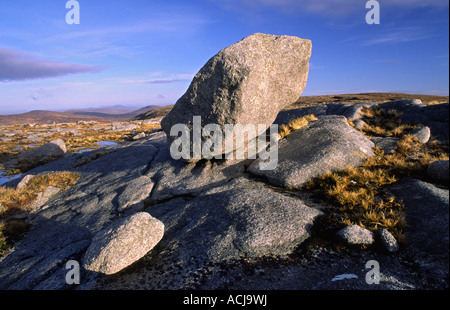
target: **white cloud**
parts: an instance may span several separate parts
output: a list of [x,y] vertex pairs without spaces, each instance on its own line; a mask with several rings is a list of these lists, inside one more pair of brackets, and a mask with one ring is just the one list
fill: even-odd
[[403,27],[401,28],[388,29],[381,34],[377,36],[370,39],[365,40],[363,43],[364,46],[368,46],[380,44],[395,44],[408,42],[422,40],[431,38],[436,36],[425,29],[418,27]]

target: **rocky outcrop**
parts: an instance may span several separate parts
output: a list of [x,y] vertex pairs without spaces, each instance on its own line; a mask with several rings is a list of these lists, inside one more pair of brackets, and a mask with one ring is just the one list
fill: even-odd
[[307,182],[330,171],[338,171],[350,166],[358,166],[367,158],[374,155],[372,149],[375,145],[360,133],[348,125],[346,118],[342,116],[327,116],[305,127],[295,131],[286,137],[286,139],[279,142],[278,157],[278,164],[274,170],[262,170],[258,167],[263,159],[258,159],[253,162],[249,168],[249,172],[258,176],[265,177],[273,185],[292,188],[299,188]]
[[405,202],[407,219],[409,225],[411,242],[416,247],[422,247],[425,251],[431,255],[443,255],[448,257],[449,237],[449,231],[442,228],[449,226],[449,190],[439,188],[431,184],[418,180],[408,179],[394,186],[390,189],[396,196]]
[[[128,143],[123,146],[113,146],[67,157],[33,169],[27,173],[33,176],[52,171],[70,170],[80,173],[80,178],[74,186],[53,196],[44,206],[30,214],[31,230],[0,263],[0,289],[65,289],[74,288],[65,283],[65,263],[70,260],[84,262],[89,248],[101,253],[101,246],[93,240],[113,241],[113,237],[97,238],[111,227],[122,227],[123,221],[140,212],[147,213],[165,225],[164,235],[154,248],[143,247],[142,252],[122,266],[113,257],[122,250],[112,251],[108,260],[118,273],[106,281],[116,288],[128,283],[125,287],[160,289],[200,288],[341,288],[339,281],[330,282],[330,274],[347,271],[349,265],[361,270],[361,253],[348,255],[321,248],[311,250],[314,256],[291,263],[277,263],[280,258],[289,261],[289,256],[303,247],[314,234],[314,227],[327,205],[312,203],[301,195],[268,185],[264,179],[255,178],[246,170],[252,160],[216,160],[191,163],[173,159],[167,147],[166,135],[161,131],[146,138]],[[391,275],[380,287],[388,289],[421,287],[431,285],[442,287],[438,279],[445,279],[448,268],[441,264],[446,259],[442,255],[448,247],[448,235],[443,228],[448,228],[448,190],[443,190],[424,182],[412,181],[392,186],[392,193],[405,201],[409,224],[412,229],[408,231],[408,247],[398,250],[395,255],[406,255],[399,260],[379,254],[376,258]],[[346,134],[349,140],[359,141],[358,146],[370,148],[370,144],[346,124],[344,117],[332,116],[321,117],[319,112],[319,120],[293,133],[280,142],[280,155],[289,149],[289,141],[293,150],[286,153],[293,157],[309,145],[303,141],[322,142],[324,147],[337,139],[343,139],[336,148],[353,147],[356,143],[342,142]],[[107,287],[99,267],[92,270],[81,269],[81,284],[77,288]],[[410,269],[402,261],[417,260],[424,269],[442,270],[426,281],[412,277]],[[363,281],[353,283],[352,288],[367,288]],[[125,267],[136,260],[140,263],[131,269]],[[309,281],[299,281],[297,274],[305,275]],[[311,158],[319,148],[311,148]],[[259,271],[248,275],[248,268]],[[132,230],[124,229],[124,235],[131,234]],[[139,242],[127,244],[138,247]],[[326,111],[322,106],[315,111]],[[367,260],[374,258],[367,254]],[[389,247],[395,249],[395,243]]]
[[[65,270],[57,269],[59,263],[72,259],[82,261],[86,255],[98,258],[88,261],[96,262],[82,280],[85,288],[92,286],[99,273],[115,272],[125,267],[115,257],[120,251],[106,255],[100,251],[118,236],[111,232],[123,229],[107,229],[103,227],[128,227],[120,224],[122,216],[129,216],[143,209],[165,225],[164,237],[157,246],[163,253],[158,254],[159,259],[171,264],[176,261],[188,262],[196,257],[198,269],[208,263],[230,261],[242,258],[287,255],[309,237],[315,219],[321,214],[320,210],[309,207],[300,200],[268,189],[265,184],[242,177],[245,171],[245,160],[212,164],[205,163],[191,164],[171,159],[168,155],[164,133],[155,133],[148,139],[132,142],[125,148],[112,147],[106,148],[107,154],[74,169],[82,176],[74,186],[52,198],[51,203],[32,214],[33,228],[24,240],[19,243],[14,251],[3,259],[0,270],[1,287],[18,289],[37,288],[67,289],[66,283],[57,280]],[[32,171],[33,176],[50,171],[70,169],[81,155],[75,155],[37,168]],[[22,260],[28,256],[26,267],[21,265]],[[25,272],[27,277],[16,277]],[[137,246],[133,240],[128,246]],[[138,239],[139,234],[131,233]],[[132,263],[137,257],[126,262]],[[124,230],[125,235],[132,234]],[[171,176],[176,178],[170,182]]]
[[[239,42],[222,50],[207,62],[194,78],[186,93],[179,99],[173,108],[161,121],[162,128],[167,135],[170,146],[177,137],[170,136],[171,128],[177,124],[186,125],[189,129],[191,139],[194,128],[193,116],[201,116],[201,128],[208,124],[217,124],[224,134],[226,124],[234,125],[239,124],[243,126],[263,124],[263,130],[255,134],[249,134],[247,142],[265,131],[274,121],[280,111],[287,106],[296,102],[302,93],[307,81],[311,51],[311,41],[289,36],[277,36],[258,33],[245,38]],[[195,154],[191,154],[190,158],[194,160]]]
[[284,110],[279,113],[274,123],[279,125],[283,124],[287,124],[291,121],[304,116],[312,114],[317,117],[324,116],[338,116],[336,115],[343,116],[347,119],[355,122],[359,121],[362,116],[361,112],[364,107],[371,107],[377,104],[373,102],[362,102],[353,104],[349,103],[331,103],[301,108]]
[[405,203],[406,219],[408,226],[407,235],[408,241],[405,252],[416,257],[415,262],[421,273],[427,273],[438,279],[443,279],[448,276],[449,246],[449,190],[436,187],[435,185],[422,181],[411,179],[406,179],[393,186],[389,189],[393,194]]
[[239,178],[208,190],[194,197],[184,196],[149,208],[148,212],[165,223],[166,227],[165,237],[160,246],[172,254],[171,261],[175,255],[178,260],[187,261],[193,258],[200,258],[209,262],[218,262],[242,258],[257,258],[265,256],[276,256],[288,254],[310,236],[314,219],[322,213],[318,210],[308,207],[300,200],[288,197],[270,190],[260,184],[252,182],[243,178]]
[[[383,103],[358,103],[354,104],[336,103],[331,103],[315,106],[281,111],[277,117],[274,123],[281,125],[286,124],[291,120],[310,114],[317,116],[330,115],[343,115],[356,122],[360,116],[361,109],[365,106],[370,107],[375,106],[386,111],[395,110],[401,115],[399,117],[403,122],[421,125],[430,129],[430,138],[436,139],[442,143],[448,143],[449,139],[449,104],[447,103],[432,105],[426,105],[417,99],[412,100],[400,100]],[[423,133],[425,138],[427,135],[427,129],[424,129]]]

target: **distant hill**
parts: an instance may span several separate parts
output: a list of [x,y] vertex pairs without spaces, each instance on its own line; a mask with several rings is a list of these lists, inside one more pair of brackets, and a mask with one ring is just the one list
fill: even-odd
[[111,108],[102,109],[94,110],[96,109],[78,110],[70,110],[65,112],[61,112],[38,110],[20,114],[0,115],[0,124],[5,125],[19,124],[40,123],[40,124],[47,123],[67,123],[81,121],[115,122],[128,120],[140,114],[160,108],[161,107],[152,105],[133,111],[122,110]]
[[117,121],[117,119],[111,118],[109,119],[95,116],[85,115],[80,115],[62,112],[44,111],[38,110],[20,114],[4,115],[0,115],[0,124],[4,125],[23,124],[37,123],[41,124],[57,122],[55,123],[67,123],[79,121],[91,121],[108,122]]
[[379,102],[408,99],[420,99],[424,104],[449,102],[449,96],[422,95],[418,94],[392,93],[358,93],[354,94],[325,95],[319,96],[301,96],[298,101],[294,105],[296,108],[299,104],[300,106],[311,105],[315,105],[323,103],[332,103],[349,102],[347,103],[355,102],[370,101]]
[[86,109],[82,110],[69,110],[64,113],[66,113],[99,117],[103,118],[122,119],[128,119],[133,118],[138,115],[161,107],[159,106],[151,105],[145,107],[138,110],[132,110],[118,109],[113,107],[111,108]]
[[157,105],[150,105],[148,106],[147,106],[138,110],[131,112],[136,115],[132,116],[134,117],[140,114],[145,113],[149,111],[158,110],[156,109],[165,108]]
[[123,114],[132,112],[136,110],[136,108],[129,107],[121,105],[115,105],[113,106],[101,107],[97,107],[78,109],[72,109],[63,111],[61,111],[66,113],[87,112],[95,112],[109,114]]
[[[124,106],[115,106],[103,108],[98,108],[78,110],[71,110],[64,112],[42,111],[33,111],[21,114],[5,115],[0,115],[0,125],[36,123],[50,123],[54,122],[59,123],[82,121],[117,122],[131,119],[140,120],[165,117],[164,116],[172,109],[173,105],[162,106],[150,105],[138,110],[133,111]],[[381,102],[404,99],[420,99],[424,104],[449,102],[449,96],[442,96],[396,93],[360,93],[358,94],[345,94],[333,95],[311,96],[303,96],[295,103],[290,108],[294,108],[302,106],[315,105],[326,103],[339,102],[357,102],[366,101]]]
[[151,105],[135,110],[125,106],[117,105],[112,107],[100,108],[79,109],[63,111],[66,113],[82,115],[89,115],[103,117],[117,117],[121,118],[125,117],[132,118],[142,113],[156,109],[162,107],[157,105]]
[[134,117],[134,120],[142,120],[156,118],[164,117],[173,107],[175,105],[167,105],[169,106],[159,107],[156,109],[145,112],[138,115]]

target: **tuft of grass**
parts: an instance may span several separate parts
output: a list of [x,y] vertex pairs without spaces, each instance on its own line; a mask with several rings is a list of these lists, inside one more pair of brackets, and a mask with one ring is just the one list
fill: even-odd
[[14,243],[20,239],[23,234],[27,232],[30,226],[23,217],[17,216],[28,212],[28,207],[36,198],[39,193],[44,191],[49,186],[57,187],[64,191],[73,186],[80,176],[78,173],[70,172],[59,172],[43,175],[39,175],[32,178],[26,186],[19,190],[12,188],[0,187],[0,257],[6,254],[8,250],[12,247]]
[[290,121],[288,125],[284,125],[284,124],[279,127],[279,135],[283,138],[290,134],[290,133],[294,131],[302,128],[308,125],[309,123],[310,122],[318,120],[315,116],[311,114],[312,115],[307,115],[297,119]]

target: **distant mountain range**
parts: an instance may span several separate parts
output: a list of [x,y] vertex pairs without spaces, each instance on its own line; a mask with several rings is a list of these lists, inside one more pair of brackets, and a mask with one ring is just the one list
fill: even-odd
[[160,108],[160,106],[154,105],[150,105],[143,108],[136,110],[130,110],[129,108],[122,106],[117,106],[102,108],[96,108],[76,110],[70,110],[64,112],[66,113],[79,115],[99,117],[103,118],[124,119],[129,119],[134,117],[140,114]]
[[31,111],[26,113],[6,115],[0,115],[0,124],[4,125],[23,124],[38,123],[42,124],[47,123],[67,123],[79,121],[89,121],[110,122],[123,121],[131,119],[141,114],[161,108],[161,106],[154,105],[150,105],[137,110],[132,110],[128,107],[120,106],[114,106],[110,107],[70,110],[62,112],[39,110]]
[[[0,125],[24,124],[35,123],[63,123],[81,121],[88,121],[111,122],[123,121],[132,119],[139,120],[163,117],[172,109],[173,105],[162,106],[150,105],[137,110],[133,110],[126,106],[116,105],[117,106],[85,109],[75,109],[62,112],[48,111],[33,111],[20,114],[4,115],[0,115]],[[440,96],[398,93],[361,93],[357,94],[346,94],[334,95],[312,96],[302,96],[292,107],[306,106],[327,103],[336,103],[343,102],[352,103],[365,101],[380,102],[403,99],[419,99],[426,104],[432,104],[445,102],[449,102],[449,96]]]

